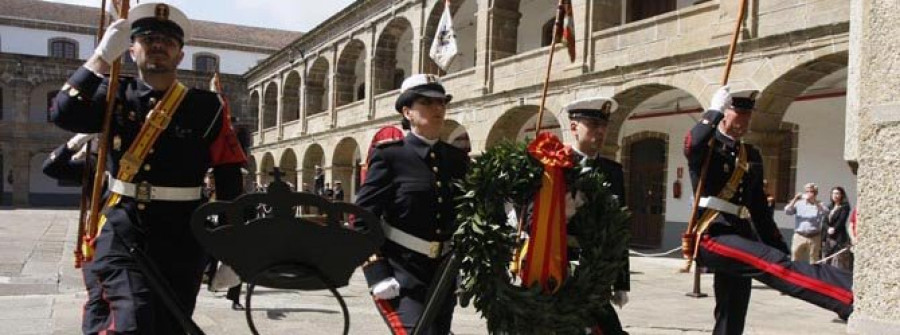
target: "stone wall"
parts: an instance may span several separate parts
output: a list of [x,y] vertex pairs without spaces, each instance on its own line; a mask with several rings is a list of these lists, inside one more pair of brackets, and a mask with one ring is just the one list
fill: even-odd
[[900,334],[900,244],[898,218],[900,214],[900,203],[896,200],[900,187],[900,166],[897,146],[900,141],[900,98],[896,95],[900,88],[900,43],[897,38],[900,33],[900,3],[893,0],[857,0],[851,23],[859,27],[851,38],[860,46],[851,68],[858,69],[858,81],[851,93],[857,97],[856,109],[847,111],[857,116],[858,128],[859,195],[858,220],[859,243],[855,251],[856,257],[854,279],[855,301],[855,312],[850,319],[849,328],[852,333],[867,334]]

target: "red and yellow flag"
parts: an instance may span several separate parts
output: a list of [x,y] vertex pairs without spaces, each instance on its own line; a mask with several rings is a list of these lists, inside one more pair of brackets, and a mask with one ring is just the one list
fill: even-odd
[[562,0],[560,5],[564,11],[565,18],[564,19],[564,24],[561,30],[561,41],[566,47],[569,55],[570,61],[574,62],[576,59],[576,43],[574,21],[574,15],[571,0]]
[[542,132],[528,146],[529,153],[543,164],[544,169],[541,188],[534,197],[533,211],[530,222],[529,239],[523,259],[523,267],[520,275],[525,286],[541,285],[544,292],[555,292],[561,287],[566,275],[568,265],[566,239],[565,196],[567,189],[564,173],[565,169],[572,168],[571,148],[566,147],[556,136],[548,132]]

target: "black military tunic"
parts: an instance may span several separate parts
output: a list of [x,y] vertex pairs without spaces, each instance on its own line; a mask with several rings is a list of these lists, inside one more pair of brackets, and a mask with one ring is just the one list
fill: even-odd
[[[580,152],[573,150],[572,159],[574,163],[572,170],[575,173],[581,173],[586,168],[594,168],[599,169],[606,179],[609,184],[610,191],[617,199],[620,206],[625,206],[626,200],[622,165],[612,160],[600,156],[590,159],[586,159]],[[598,326],[604,335],[611,335],[628,334],[622,330],[622,326],[617,314],[610,303],[605,306],[605,314],[599,316]],[[630,291],[630,275],[627,249],[623,256],[625,265],[618,275],[613,285],[613,291]]]
[[[458,193],[452,182],[465,176],[469,159],[465,152],[444,142],[440,141],[431,146],[410,132],[403,140],[379,145],[372,154],[366,179],[358,194],[357,204],[379,216],[392,227],[426,241],[437,242],[448,241],[456,228],[454,198]],[[380,260],[371,262],[364,267],[365,276],[370,286],[393,276],[401,285],[400,296],[389,301],[375,299],[376,303],[389,326],[395,333],[403,333],[412,329],[421,314],[427,290],[446,254],[442,249],[436,258],[408,249],[388,239],[380,251]],[[445,334],[449,332],[455,299],[448,298],[430,328],[422,334]],[[365,227],[369,222],[357,222],[358,226]]]
[[[746,150],[747,164],[745,173],[736,186],[733,196],[724,200],[738,206],[746,207],[750,215],[750,220],[731,213],[719,212],[706,234],[702,237],[698,254],[699,263],[712,269],[715,273],[716,319],[714,334],[742,334],[750,293],[750,279],[754,278],[778,290],[835,312],[842,317],[848,316],[852,310],[853,296],[851,290],[852,278],[850,273],[833,267],[790,262],[788,249],[767,206],[763,185],[763,165],[761,156],[757,149],[729,138],[715,128],[724,116],[720,111],[711,110],[706,112],[685,138],[685,155],[688,161],[693,185],[696,190],[705,156],[712,150],[701,197],[718,196],[736,169],[741,167],[736,163],[741,150]],[[698,211],[700,217],[707,209],[701,207]]]
[[[122,197],[121,202],[103,211],[106,221],[96,240],[96,252],[91,267],[101,282],[103,294],[109,302],[109,311],[104,315],[87,317],[106,317],[104,328],[108,333],[173,334],[182,332],[147,284],[145,276],[138,269],[124,244],[140,246],[156,264],[177,295],[176,299],[191,313],[198,293],[205,255],[191,234],[188,222],[192,212],[205,200],[183,201],[155,201],[139,204],[131,197]],[[231,199],[241,192],[242,180],[240,170],[246,159],[230,124],[229,118],[218,94],[191,88],[187,93],[169,125],[161,134],[131,183],[149,182],[152,186],[171,187],[201,187],[205,173],[210,167],[214,168],[219,199]],[[81,67],[72,76],[58,94],[51,112],[53,122],[65,130],[84,133],[95,133],[101,131],[108,81]],[[146,83],[134,78],[122,78],[120,84],[108,142],[107,170],[113,177],[119,172],[119,161],[135,139],[148,113],[165,92],[150,89]]]

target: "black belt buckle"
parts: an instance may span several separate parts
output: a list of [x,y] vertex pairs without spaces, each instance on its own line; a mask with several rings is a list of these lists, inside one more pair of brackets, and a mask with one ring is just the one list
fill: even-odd
[[152,193],[152,185],[146,181],[144,181],[136,185],[135,200],[140,203],[148,203],[151,201]]

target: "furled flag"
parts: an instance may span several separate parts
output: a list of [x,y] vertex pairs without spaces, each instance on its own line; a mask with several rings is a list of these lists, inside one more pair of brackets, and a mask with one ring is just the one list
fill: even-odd
[[573,8],[570,0],[562,0],[562,5],[565,12],[564,26],[561,33],[561,41],[566,46],[571,61],[574,62],[576,59],[576,49],[574,19]]
[[449,0],[445,2],[445,8],[438,25],[429,55],[440,68],[446,71],[458,52],[456,37],[452,24],[452,19],[450,11]]

